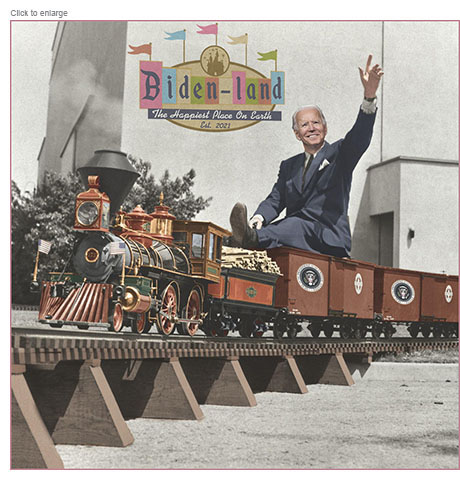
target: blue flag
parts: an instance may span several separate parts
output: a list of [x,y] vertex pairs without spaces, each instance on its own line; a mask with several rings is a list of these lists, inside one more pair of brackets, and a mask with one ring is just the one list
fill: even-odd
[[179,31],[171,33],[165,32],[170,37],[165,37],[165,39],[170,40],[185,40],[186,35],[186,31],[184,30],[179,30]]

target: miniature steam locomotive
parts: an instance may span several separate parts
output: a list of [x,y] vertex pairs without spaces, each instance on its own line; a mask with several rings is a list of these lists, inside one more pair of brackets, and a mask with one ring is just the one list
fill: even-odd
[[231,233],[210,222],[177,220],[161,202],[150,215],[138,206],[128,213],[118,210],[139,175],[124,153],[99,149],[86,165],[78,170],[87,190],[76,198],[74,229],[81,232],[81,239],[74,248],[73,261],[75,272],[50,273],[41,286],[39,321],[55,327],[74,325],[81,329],[102,325],[116,333],[128,326],[137,334],[149,332],[154,323],[159,333],[169,336],[176,328],[180,334],[194,336],[199,329],[209,336],[224,336],[236,330],[244,337],[260,337],[269,329],[277,339],[285,335],[293,339],[305,323],[314,338],[322,333],[329,338],[337,330],[342,338],[364,338],[369,331],[375,339],[383,335],[388,338],[394,334],[396,324],[407,324],[410,336],[458,336],[458,277],[395,269],[349,259],[339,258],[283,247],[267,251],[268,256],[278,264],[281,273],[257,271],[234,267],[222,268],[223,239]]

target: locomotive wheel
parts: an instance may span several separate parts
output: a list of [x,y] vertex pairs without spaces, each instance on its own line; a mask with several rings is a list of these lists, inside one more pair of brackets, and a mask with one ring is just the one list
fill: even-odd
[[394,332],[391,324],[386,324],[383,328],[383,330],[384,338],[389,339],[392,337]]
[[261,338],[263,335],[266,329],[259,329],[257,328],[260,324],[261,326],[265,325],[265,323],[262,319],[258,318],[257,317],[253,324],[252,335],[255,338]]
[[150,330],[153,324],[149,312],[145,313],[146,316],[146,320],[144,328],[142,333],[148,333]]
[[239,332],[240,336],[244,338],[249,338],[252,336],[253,330],[252,320],[249,318],[243,318],[239,321],[241,322]]
[[362,339],[366,337],[367,331],[367,326],[364,324],[360,322],[359,322],[355,325],[354,332],[354,338],[358,339]]
[[[185,313],[185,318],[190,319],[199,319],[202,311],[201,297],[197,289],[193,289],[190,294],[188,299],[186,308]],[[180,334],[192,336],[197,332],[199,327],[199,323],[190,322],[188,323],[178,323],[178,330]]]
[[113,310],[112,314],[109,317],[109,331],[118,332],[122,331],[124,319],[123,318],[123,311],[122,307],[120,303],[116,303]]
[[419,326],[415,324],[411,324],[407,329],[409,333],[412,338],[416,338],[418,336],[419,330]]
[[137,333],[140,334],[145,332],[148,322],[146,313],[142,313],[140,314],[136,314],[132,315],[131,320],[131,329],[133,333]]
[[330,338],[333,336],[334,330],[334,326],[332,322],[325,322],[323,326],[323,328],[324,334],[326,338]]
[[320,335],[322,329],[320,324],[316,323],[312,323],[308,328],[313,338],[318,338]]
[[297,325],[296,323],[292,323],[288,325],[287,330],[287,334],[288,338],[292,339],[297,337],[297,333],[298,333],[297,329]]
[[175,323],[171,319],[177,317],[177,297],[175,289],[171,283],[163,292],[162,297],[162,303],[159,314],[157,318],[157,327],[159,332],[165,335],[169,335],[174,332]]
[[209,335],[213,337],[224,337],[228,336],[229,330],[227,329],[223,329],[216,327],[212,327],[209,331]]
[[440,338],[443,330],[443,327],[440,325],[435,325],[433,328],[433,337],[436,338]]
[[374,339],[379,339],[383,331],[383,327],[382,325],[378,323],[375,323],[372,325],[371,334]]
[[421,331],[422,335],[424,338],[428,338],[429,337],[431,333],[431,329],[430,326],[425,325],[421,327]]
[[279,339],[281,339],[286,331],[284,325],[279,321],[275,321],[273,325],[273,334],[274,338]]
[[340,332],[340,337],[344,339],[350,339],[352,336],[353,331],[352,330],[351,325],[348,323],[342,323],[340,326],[339,334]]
[[444,325],[442,331],[443,336],[447,338],[454,336],[454,333],[452,327],[448,325]]

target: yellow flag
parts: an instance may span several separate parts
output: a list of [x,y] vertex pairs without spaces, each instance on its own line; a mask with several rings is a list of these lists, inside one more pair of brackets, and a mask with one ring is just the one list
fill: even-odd
[[247,44],[248,42],[248,36],[249,35],[245,34],[238,37],[234,37],[230,36],[228,37],[232,40],[230,41],[229,41],[226,43],[233,44]]

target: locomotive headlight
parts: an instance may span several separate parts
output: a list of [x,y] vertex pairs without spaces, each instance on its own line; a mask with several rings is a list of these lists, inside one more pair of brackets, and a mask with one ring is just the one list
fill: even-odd
[[77,219],[79,223],[85,226],[89,226],[93,224],[97,220],[99,212],[97,206],[94,202],[90,201],[84,201],[78,208],[77,215]]

